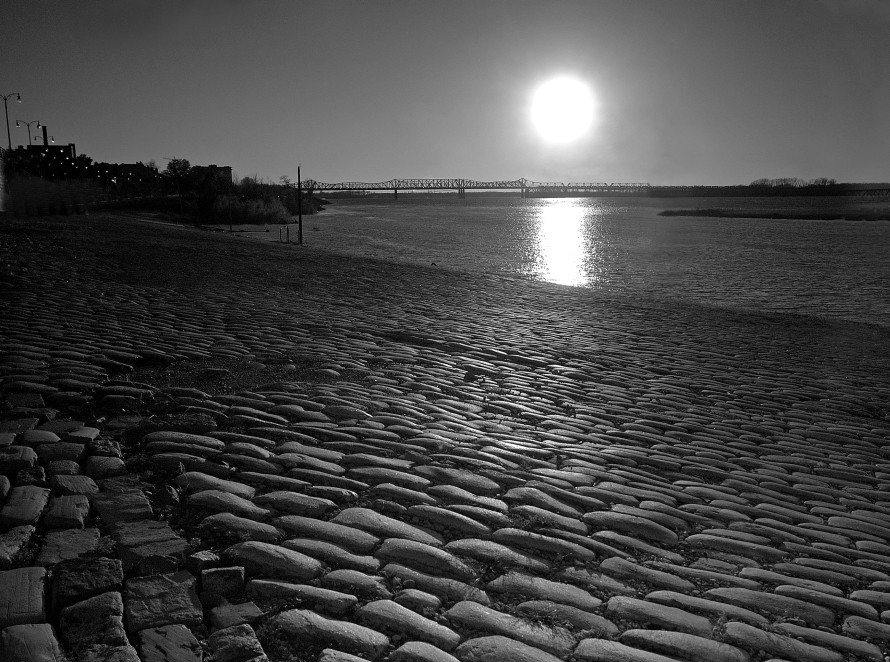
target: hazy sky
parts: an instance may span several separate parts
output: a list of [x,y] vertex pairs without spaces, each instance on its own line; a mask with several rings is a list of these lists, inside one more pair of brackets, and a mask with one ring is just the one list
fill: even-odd
[[[231,165],[240,176],[295,177],[300,162],[304,176],[327,182],[437,177],[705,184],[747,183],[761,177],[831,177],[841,181],[887,181],[890,177],[890,0],[559,0],[251,1],[72,1],[4,0],[0,4],[0,93],[21,92],[22,102],[8,107],[14,146],[25,142],[25,130],[13,127],[16,119],[42,121],[58,143],[75,142],[78,152],[108,162],[156,161],[163,170],[166,157],[185,157],[195,164]],[[564,72],[586,80],[599,102],[594,128],[584,139],[560,147],[544,143],[530,125],[529,104],[535,86]]]

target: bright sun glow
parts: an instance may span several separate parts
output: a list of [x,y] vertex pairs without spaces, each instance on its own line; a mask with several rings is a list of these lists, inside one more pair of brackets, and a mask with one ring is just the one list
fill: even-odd
[[558,77],[543,83],[535,92],[532,100],[531,113],[532,122],[539,133],[546,141],[556,143],[566,143],[577,139],[587,132],[594,119],[595,103],[590,88],[582,81],[569,77]]

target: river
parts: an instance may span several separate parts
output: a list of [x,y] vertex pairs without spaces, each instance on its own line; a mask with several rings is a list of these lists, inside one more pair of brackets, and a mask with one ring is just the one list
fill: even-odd
[[332,251],[472,271],[518,275],[565,285],[591,288],[731,308],[840,318],[890,327],[890,222],[757,219],[659,216],[658,211],[670,208],[709,208],[820,212],[843,205],[864,205],[828,197],[663,199],[645,198],[588,198],[536,199],[441,196],[402,197],[398,200],[358,198],[334,200],[318,215],[304,217],[304,244]]

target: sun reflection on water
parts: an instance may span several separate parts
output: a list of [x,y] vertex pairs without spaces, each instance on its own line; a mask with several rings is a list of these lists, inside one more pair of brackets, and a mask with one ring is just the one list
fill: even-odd
[[544,201],[538,211],[538,265],[542,279],[547,281],[565,285],[577,286],[586,284],[588,279],[585,273],[585,262],[592,257],[586,254],[588,248],[584,230],[585,216],[589,210],[579,200],[569,199],[553,199]]

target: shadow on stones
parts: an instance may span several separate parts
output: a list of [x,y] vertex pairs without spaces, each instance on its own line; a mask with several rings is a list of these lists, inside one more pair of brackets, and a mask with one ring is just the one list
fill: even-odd
[[[282,630],[271,623],[267,617],[262,624],[255,628],[257,636],[268,658],[277,662],[316,662],[324,649],[331,647],[325,644],[289,637]],[[268,615],[272,616],[293,606],[283,606],[282,608]]]
[[316,358],[282,355],[261,360],[214,358],[178,361],[165,366],[152,365],[140,367],[131,375],[133,381],[146,382],[160,389],[171,387],[182,387],[195,388],[216,395],[227,394],[273,386],[287,386],[297,383],[326,384],[342,381],[362,383],[367,381],[367,373],[355,370],[340,370],[338,378],[323,372],[326,362]]

